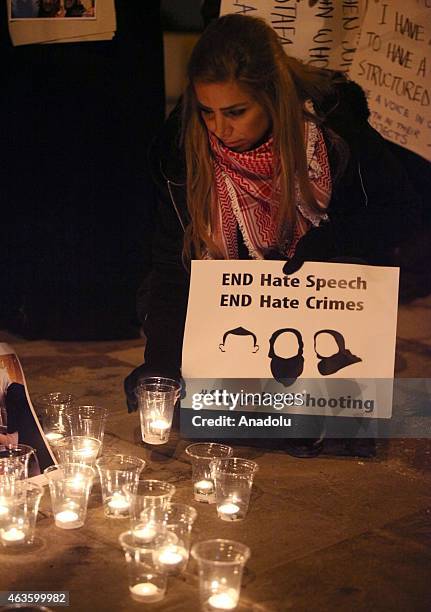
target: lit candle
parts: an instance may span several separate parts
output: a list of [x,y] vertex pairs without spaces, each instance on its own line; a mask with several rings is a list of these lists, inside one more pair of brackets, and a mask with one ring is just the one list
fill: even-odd
[[150,422],[150,429],[151,429],[153,433],[157,433],[158,434],[163,435],[167,429],[169,429],[171,425],[167,420],[162,418],[157,418],[159,419],[155,419]]
[[65,511],[58,512],[55,516],[55,521],[57,526],[65,529],[69,529],[81,526],[83,524],[79,520],[79,515],[75,511],[71,510],[63,510]]
[[47,439],[51,442],[55,442],[58,441],[64,437],[63,434],[56,432],[49,432],[45,434]]
[[145,526],[146,527],[139,526],[133,530],[133,534],[135,538],[140,540],[144,543],[147,543],[153,540],[157,533],[156,529],[155,529],[149,525]]
[[212,481],[207,479],[204,479],[194,483],[194,496],[197,501],[202,501],[208,503],[215,503],[215,494],[214,485]]
[[226,610],[231,610],[236,607],[238,602],[238,598],[235,590],[230,588],[227,592],[223,592],[214,594],[209,598],[208,603],[212,608]]
[[188,555],[186,549],[181,546],[167,545],[160,548],[157,558],[160,565],[168,566],[167,570],[168,569],[176,569],[187,560]]
[[129,587],[132,597],[138,601],[148,601],[146,602],[156,601],[162,598],[163,594],[162,590],[157,587],[156,585],[150,582],[138,583],[134,585]]
[[78,473],[74,477],[70,482],[72,490],[76,492],[84,488],[85,486],[85,479],[82,474]]
[[97,456],[101,445],[100,441],[93,439],[88,439],[83,441],[83,447],[75,450],[74,453],[78,461],[88,459],[94,460]]
[[123,511],[128,510],[130,504],[129,503],[127,499],[123,494],[116,492],[115,492],[112,497],[111,499],[108,503],[109,508],[114,511]]
[[231,502],[227,502],[217,507],[217,510],[221,519],[224,520],[237,520],[237,515],[240,511],[240,507],[236,504]]
[[2,530],[2,534],[1,537],[4,542],[9,543],[17,543],[22,542],[25,538],[25,532],[22,530],[15,527],[11,527],[6,530]]

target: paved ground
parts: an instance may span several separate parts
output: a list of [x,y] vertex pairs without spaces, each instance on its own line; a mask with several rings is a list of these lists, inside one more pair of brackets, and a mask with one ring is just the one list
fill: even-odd
[[[127,415],[122,394],[122,380],[134,364],[141,362],[141,341],[75,343],[22,340],[0,332],[0,341],[12,343],[21,359],[31,394],[56,390],[70,391],[85,403],[98,402],[111,410],[105,448],[137,455],[147,459],[146,477],[159,477],[176,484],[176,500],[194,504],[199,513],[194,532],[194,540],[223,537],[239,540],[249,545],[252,553],[244,576],[240,610],[257,612],[312,611],[429,611],[431,607],[431,442],[425,439],[406,439],[379,442],[377,457],[369,460],[334,455],[334,446],[329,453],[313,459],[297,459],[264,446],[240,448],[241,455],[255,458],[259,464],[249,515],[242,523],[224,523],[216,519],[213,507],[195,504],[191,498],[190,467],[183,452],[187,442],[175,434],[160,452],[150,451],[141,444],[137,415]],[[80,530],[60,533],[53,525],[48,492],[44,496],[35,545],[31,551],[17,555],[0,553],[1,568],[0,589],[66,589],[71,591],[71,611],[91,610],[122,611],[143,608],[128,597],[125,563],[116,538],[127,526],[103,518],[98,486],[92,492],[87,524]],[[399,377],[427,377],[431,369],[431,298],[425,298],[400,307],[396,370]],[[153,610],[189,612],[200,609],[195,566],[191,563],[182,578],[171,579],[165,601],[151,606]]]

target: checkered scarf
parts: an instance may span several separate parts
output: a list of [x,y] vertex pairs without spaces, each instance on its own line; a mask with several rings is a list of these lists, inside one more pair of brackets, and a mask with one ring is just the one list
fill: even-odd
[[[226,148],[214,135],[209,134],[215,177],[215,188],[213,192],[212,217],[213,239],[226,259],[238,259],[237,227],[239,227],[250,255],[253,259],[264,259],[265,250],[275,248],[277,231],[275,220],[280,195],[278,178],[274,176],[274,157],[272,137],[256,149],[244,152],[236,152]],[[327,152],[322,132],[314,123],[305,121],[305,136],[308,170],[314,197],[319,205],[320,211],[316,211],[305,203],[296,184],[296,198],[297,218],[293,233],[293,238],[284,254],[288,258],[293,255],[298,240],[309,230],[312,225],[317,226],[322,220],[327,218],[325,211],[330,199],[332,186]]]

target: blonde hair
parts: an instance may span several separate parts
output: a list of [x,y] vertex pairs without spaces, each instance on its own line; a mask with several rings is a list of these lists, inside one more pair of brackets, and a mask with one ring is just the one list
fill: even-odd
[[187,262],[193,257],[201,260],[208,251],[214,258],[223,258],[212,238],[211,217],[211,200],[214,178],[207,131],[200,114],[194,88],[196,82],[212,83],[234,81],[247,90],[267,112],[272,124],[274,155],[278,165],[274,170],[274,179],[280,177],[280,200],[275,219],[277,228],[276,247],[283,251],[292,239],[296,220],[295,185],[296,179],[303,198],[311,207],[318,208],[309,180],[304,139],[304,117],[319,123],[319,117],[304,108],[305,100],[312,100],[316,107],[333,89],[333,73],[306,65],[292,57],[287,56],[274,30],[261,19],[237,14],[223,16],[207,28],[195,46],[188,65],[188,81],[184,95],[182,133],[187,169],[187,202],[191,221],[186,230],[184,242],[184,258]]

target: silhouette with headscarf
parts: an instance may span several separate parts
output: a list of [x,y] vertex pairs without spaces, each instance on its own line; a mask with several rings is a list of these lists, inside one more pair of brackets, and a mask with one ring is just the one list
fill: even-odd
[[[320,360],[318,364],[318,371],[324,376],[332,374],[348,366],[362,361],[361,358],[353,354],[347,349],[345,347],[345,341],[343,336],[339,331],[328,329],[318,331],[314,335],[314,348],[317,356]],[[318,336],[325,333],[331,335],[334,339],[338,347],[338,351],[332,355],[326,357],[319,354],[316,347],[316,340]]]

